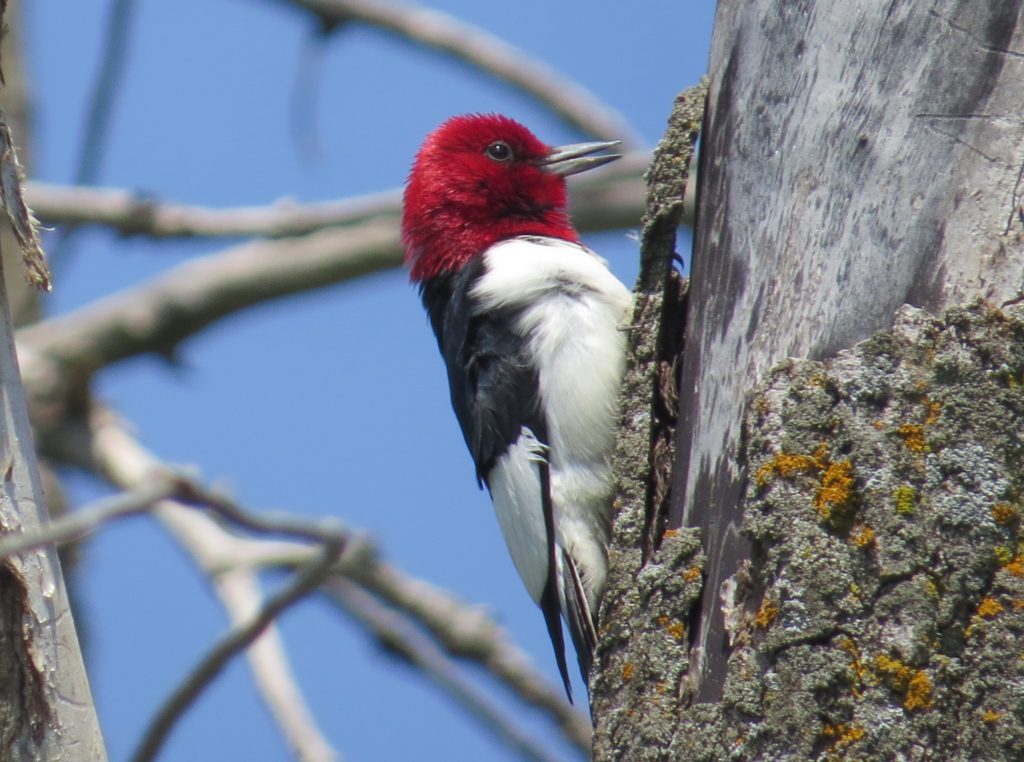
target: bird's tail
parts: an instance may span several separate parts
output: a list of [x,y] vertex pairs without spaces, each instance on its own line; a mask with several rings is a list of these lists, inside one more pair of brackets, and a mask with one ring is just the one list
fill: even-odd
[[572,556],[565,549],[561,547],[561,558],[563,610],[577,656],[579,666],[582,677],[589,690],[589,678],[597,641],[596,629],[592,612],[579,570]]

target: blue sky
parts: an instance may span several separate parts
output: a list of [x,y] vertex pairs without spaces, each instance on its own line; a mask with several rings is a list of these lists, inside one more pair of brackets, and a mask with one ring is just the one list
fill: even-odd
[[[147,358],[126,362],[99,375],[95,389],[133,422],[143,443],[171,462],[197,465],[206,480],[229,487],[253,509],[284,509],[307,516],[335,515],[372,533],[390,561],[489,609],[555,683],[558,678],[541,615],[523,589],[504,548],[488,499],[476,487],[471,464],[449,406],[443,367],[418,299],[400,271],[249,309],[185,344],[180,368]],[[137,189],[180,202],[213,206],[266,204],[284,196],[312,202],[400,186],[422,136],[453,113],[497,110],[521,120],[551,145],[583,139],[526,96],[477,72],[371,29],[354,26],[316,44],[312,19],[282,3],[253,0],[139,0],[127,72],[116,100],[100,184]],[[157,523],[140,517],[106,529],[87,547],[78,575],[86,613],[84,637],[92,686],[112,759],[125,759],[155,708],[227,625],[223,612],[198,573]],[[604,8],[585,2],[478,3],[465,0],[430,5],[491,31],[587,87],[624,115],[651,146],[658,139],[676,93],[697,81],[706,67],[713,11],[711,0],[683,3],[658,0]],[[290,611],[281,622],[291,658],[315,716],[333,744],[350,760],[505,760],[510,755],[417,675],[383,654],[331,609],[313,599]],[[90,87],[98,65],[108,2],[45,0],[26,5],[26,44],[35,120],[31,139],[34,178],[67,183],[73,174]],[[288,752],[253,688],[245,660],[238,660],[200,700],[173,734],[162,760],[285,760]],[[59,268],[49,312],[67,311],[194,257],[221,249],[227,242],[153,243],[92,231],[79,236],[71,259]],[[626,230],[587,238],[627,284],[636,276],[636,241]],[[298,149],[294,132],[296,83],[307,59],[321,55],[317,78],[299,86],[315,105],[305,131],[316,137],[314,150]],[[103,492],[86,478],[71,476],[72,496],[81,504]],[[517,718],[542,737],[556,739],[544,723],[520,712]]]

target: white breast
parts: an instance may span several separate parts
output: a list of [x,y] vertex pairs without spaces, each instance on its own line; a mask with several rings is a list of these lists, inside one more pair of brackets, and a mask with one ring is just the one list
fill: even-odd
[[[470,292],[478,311],[513,308],[519,313],[514,329],[525,339],[538,376],[542,406],[548,426],[548,447],[557,542],[574,557],[591,592],[603,588],[610,510],[610,457],[618,421],[618,394],[624,367],[625,329],[631,306],[631,293],[608,270],[605,262],[587,248],[560,240],[524,237],[497,243],[485,253],[485,273]],[[511,554],[533,597],[538,600],[544,580],[536,572],[524,574],[524,568],[546,557],[543,532],[537,518],[526,521],[532,531],[512,533],[509,527],[540,508],[539,499],[525,505],[509,496],[494,496],[494,502]],[[495,470],[501,483],[515,472],[516,492],[523,495],[526,466],[517,462],[533,448],[513,447],[499,462]]]

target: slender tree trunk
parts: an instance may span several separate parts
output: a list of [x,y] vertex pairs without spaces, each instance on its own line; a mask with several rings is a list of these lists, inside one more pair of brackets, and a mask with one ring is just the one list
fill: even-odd
[[[614,592],[604,601],[599,672],[595,676],[596,759],[1018,759],[1024,750],[1024,669],[1017,642],[1024,627],[1024,559],[1017,548],[1024,494],[1024,314],[1014,305],[1024,283],[1024,25],[1020,0],[923,2],[721,0],[716,18],[700,167],[697,227],[685,334],[671,508],[665,525],[679,529],[657,534],[633,574],[643,605],[625,610]],[[629,545],[619,519],[612,573]],[[612,639],[622,612],[627,612],[629,639]],[[658,528],[660,505],[647,499],[648,525]],[[701,577],[699,598],[689,583]]]
[[[0,563],[0,760],[79,760],[91,762],[107,759],[82,659],[56,549],[49,547],[17,555]],[[0,234],[0,470],[0,534],[34,529],[46,520],[47,513],[13,338],[14,314],[21,323],[36,318],[39,297],[22,276],[21,251],[5,219]],[[27,97],[16,33],[3,38],[3,68],[6,84],[0,97],[1,112],[17,141],[27,139]],[[1,3],[0,19],[17,31],[15,15]],[[0,170],[9,181],[10,156],[0,157]]]

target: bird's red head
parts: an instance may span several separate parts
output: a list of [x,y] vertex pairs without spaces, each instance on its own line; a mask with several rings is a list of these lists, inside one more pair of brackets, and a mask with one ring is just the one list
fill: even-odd
[[466,115],[451,118],[427,136],[416,158],[404,194],[402,236],[412,280],[420,282],[443,273],[456,271],[496,242],[520,235],[543,235],[577,242],[579,236],[568,219],[565,176],[611,161],[615,156],[587,156],[615,143],[590,143],[551,149],[518,122],[502,115]]

